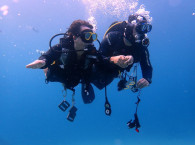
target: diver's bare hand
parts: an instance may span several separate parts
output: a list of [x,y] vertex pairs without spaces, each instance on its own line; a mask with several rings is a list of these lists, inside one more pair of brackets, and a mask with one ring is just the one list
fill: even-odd
[[129,55],[128,56],[124,56],[126,61],[123,63],[126,64],[128,66],[132,64],[133,64],[134,59],[133,56]]
[[26,68],[28,68],[37,69],[42,67],[45,66],[46,62],[43,60],[35,60],[35,61],[27,65],[26,64]]
[[149,86],[149,82],[145,79],[144,78],[140,79],[137,83],[137,86],[136,87],[141,89],[145,87]]
[[122,68],[126,68],[127,67],[133,63],[133,57],[129,55],[129,56],[120,55],[118,56],[114,56],[110,58],[110,61]]

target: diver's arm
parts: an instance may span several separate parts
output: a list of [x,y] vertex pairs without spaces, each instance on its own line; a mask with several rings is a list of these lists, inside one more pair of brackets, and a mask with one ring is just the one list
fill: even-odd
[[41,68],[43,69],[48,67],[47,66],[51,64],[52,62],[53,64],[53,61],[59,58],[61,54],[61,47],[58,46],[60,45],[56,45],[50,49],[45,53],[39,57],[39,59],[34,61],[31,63],[27,65],[26,64],[26,68],[38,69]]
[[101,63],[105,65],[109,65],[109,66],[114,64],[110,63],[113,61],[110,60],[113,54],[113,51],[112,46],[109,39],[108,40],[108,35],[105,36],[100,45],[101,46],[99,50],[101,57]]
[[27,65],[26,64],[26,68],[38,69],[44,66],[45,66],[46,63],[45,60],[35,60],[35,61]]
[[113,55],[114,49],[113,51],[113,46],[110,39],[110,35],[108,33],[103,39],[101,42],[99,52],[100,50],[101,55],[106,56],[104,57],[109,57]]
[[152,82],[152,73],[153,69],[151,63],[150,62],[148,49],[147,48],[143,49],[143,50],[141,54],[141,58],[140,63],[142,71],[143,78],[148,81],[149,84],[153,83]]
[[54,61],[58,59],[61,55],[62,52],[61,49],[60,45],[56,45],[54,46],[47,51],[46,53],[42,54],[39,58],[39,60],[41,60],[45,61],[45,65],[42,67],[41,68],[43,69],[47,67],[49,67],[47,66],[53,63],[53,61]]
[[112,67],[116,67],[117,66],[121,68],[126,68],[133,63],[133,57],[129,55],[129,56],[120,55],[114,56],[113,56],[115,51],[117,50],[114,50],[118,47],[116,43],[116,42],[120,41],[120,33],[116,32],[110,32],[112,33],[108,33],[103,40],[102,39],[100,51],[103,59],[104,64],[109,65]]

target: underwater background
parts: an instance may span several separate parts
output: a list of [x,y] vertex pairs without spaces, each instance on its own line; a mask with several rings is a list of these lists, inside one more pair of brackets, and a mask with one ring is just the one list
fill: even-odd
[[[33,0],[29,1],[25,0],[1,0],[0,3],[0,104],[0,145],[131,145],[195,145],[195,72],[195,61],[194,57],[195,51],[195,0],[138,0],[131,1],[125,0],[98,0],[94,1],[86,0]],[[81,85],[76,86],[75,105],[78,109],[74,122],[69,122],[66,118],[68,111],[63,112],[58,108],[58,104],[63,100],[62,90],[63,88],[60,83],[53,83],[45,84],[45,77],[43,71],[39,70],[26,69],[25,65],[37,59],[41,55],[36,52],[40,50],[47,51],[49,48],[49,40],[54,34],[65,32],[71,23],[77,19],[82,19],[86,20],[91,17],[94,21],[97,27],[98,38],[101,41],[105,32],[113,21],[127,20],[129,14],[137,11],[143,3],[152,18],[153,30],[149,33],[150,43],[149,49],[151,62],[153,66],[153,83],[148,87],[143,89],[140,97],[141,101],[139,105],[138,115],[141,126],[139,134],[133,129],[128,129],[126,123],[133,118],[137,93],[133,93],[129,90],[117,92],[117,84],[120,79],[116,79],[107,88],[108,98],[112,108],[112,112],[111,116],[106,116],[104,112],[104,107],[105,99],[104,90],[95,89],[96,98],[92,104],[84,104],[81,97]],[[71,102],[72,91],[68,91],[67,101]],[[60,40],[56,38],[56,43]],[[141,73],[139,73],[139,78],[141,78]]]

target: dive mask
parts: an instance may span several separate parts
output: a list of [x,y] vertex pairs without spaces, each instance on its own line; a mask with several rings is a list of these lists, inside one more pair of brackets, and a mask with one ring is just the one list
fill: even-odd
[[88,43],[92,43],[92,42],[97,40],[97,34],[95,33],[93,33],[93,31],[89,29],[83,31],[77,36],[80,36],[83,42]]
[[[145,33],[147,33],[151,31],[152,27],[152,25],[147,23],[146,23],[141,22],[136,25],[129,23],[127,23],[125,30],[125,31],[124,35],[127,40],[132,43],[142,43],[142,45],[147,47],[149,44],[150,43],[148,38],[145,35]],[[135,27],[137,34],[133,35],[133,30]]]
[[136,32],[140,34],[144,34],[150,32],[152,29],[152,25],[148,23],[144,22],[139,22],[136,26]]

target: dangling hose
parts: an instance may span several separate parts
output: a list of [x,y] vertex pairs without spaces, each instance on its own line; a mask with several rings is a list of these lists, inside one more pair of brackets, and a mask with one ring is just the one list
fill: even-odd
[[50,39],[49,44],[50,50],[52,48],[51,45],[52,40],[56,37],[60,35],[64,35],[64,37],[68,34],[66,33],[60,33],[55,35]]

